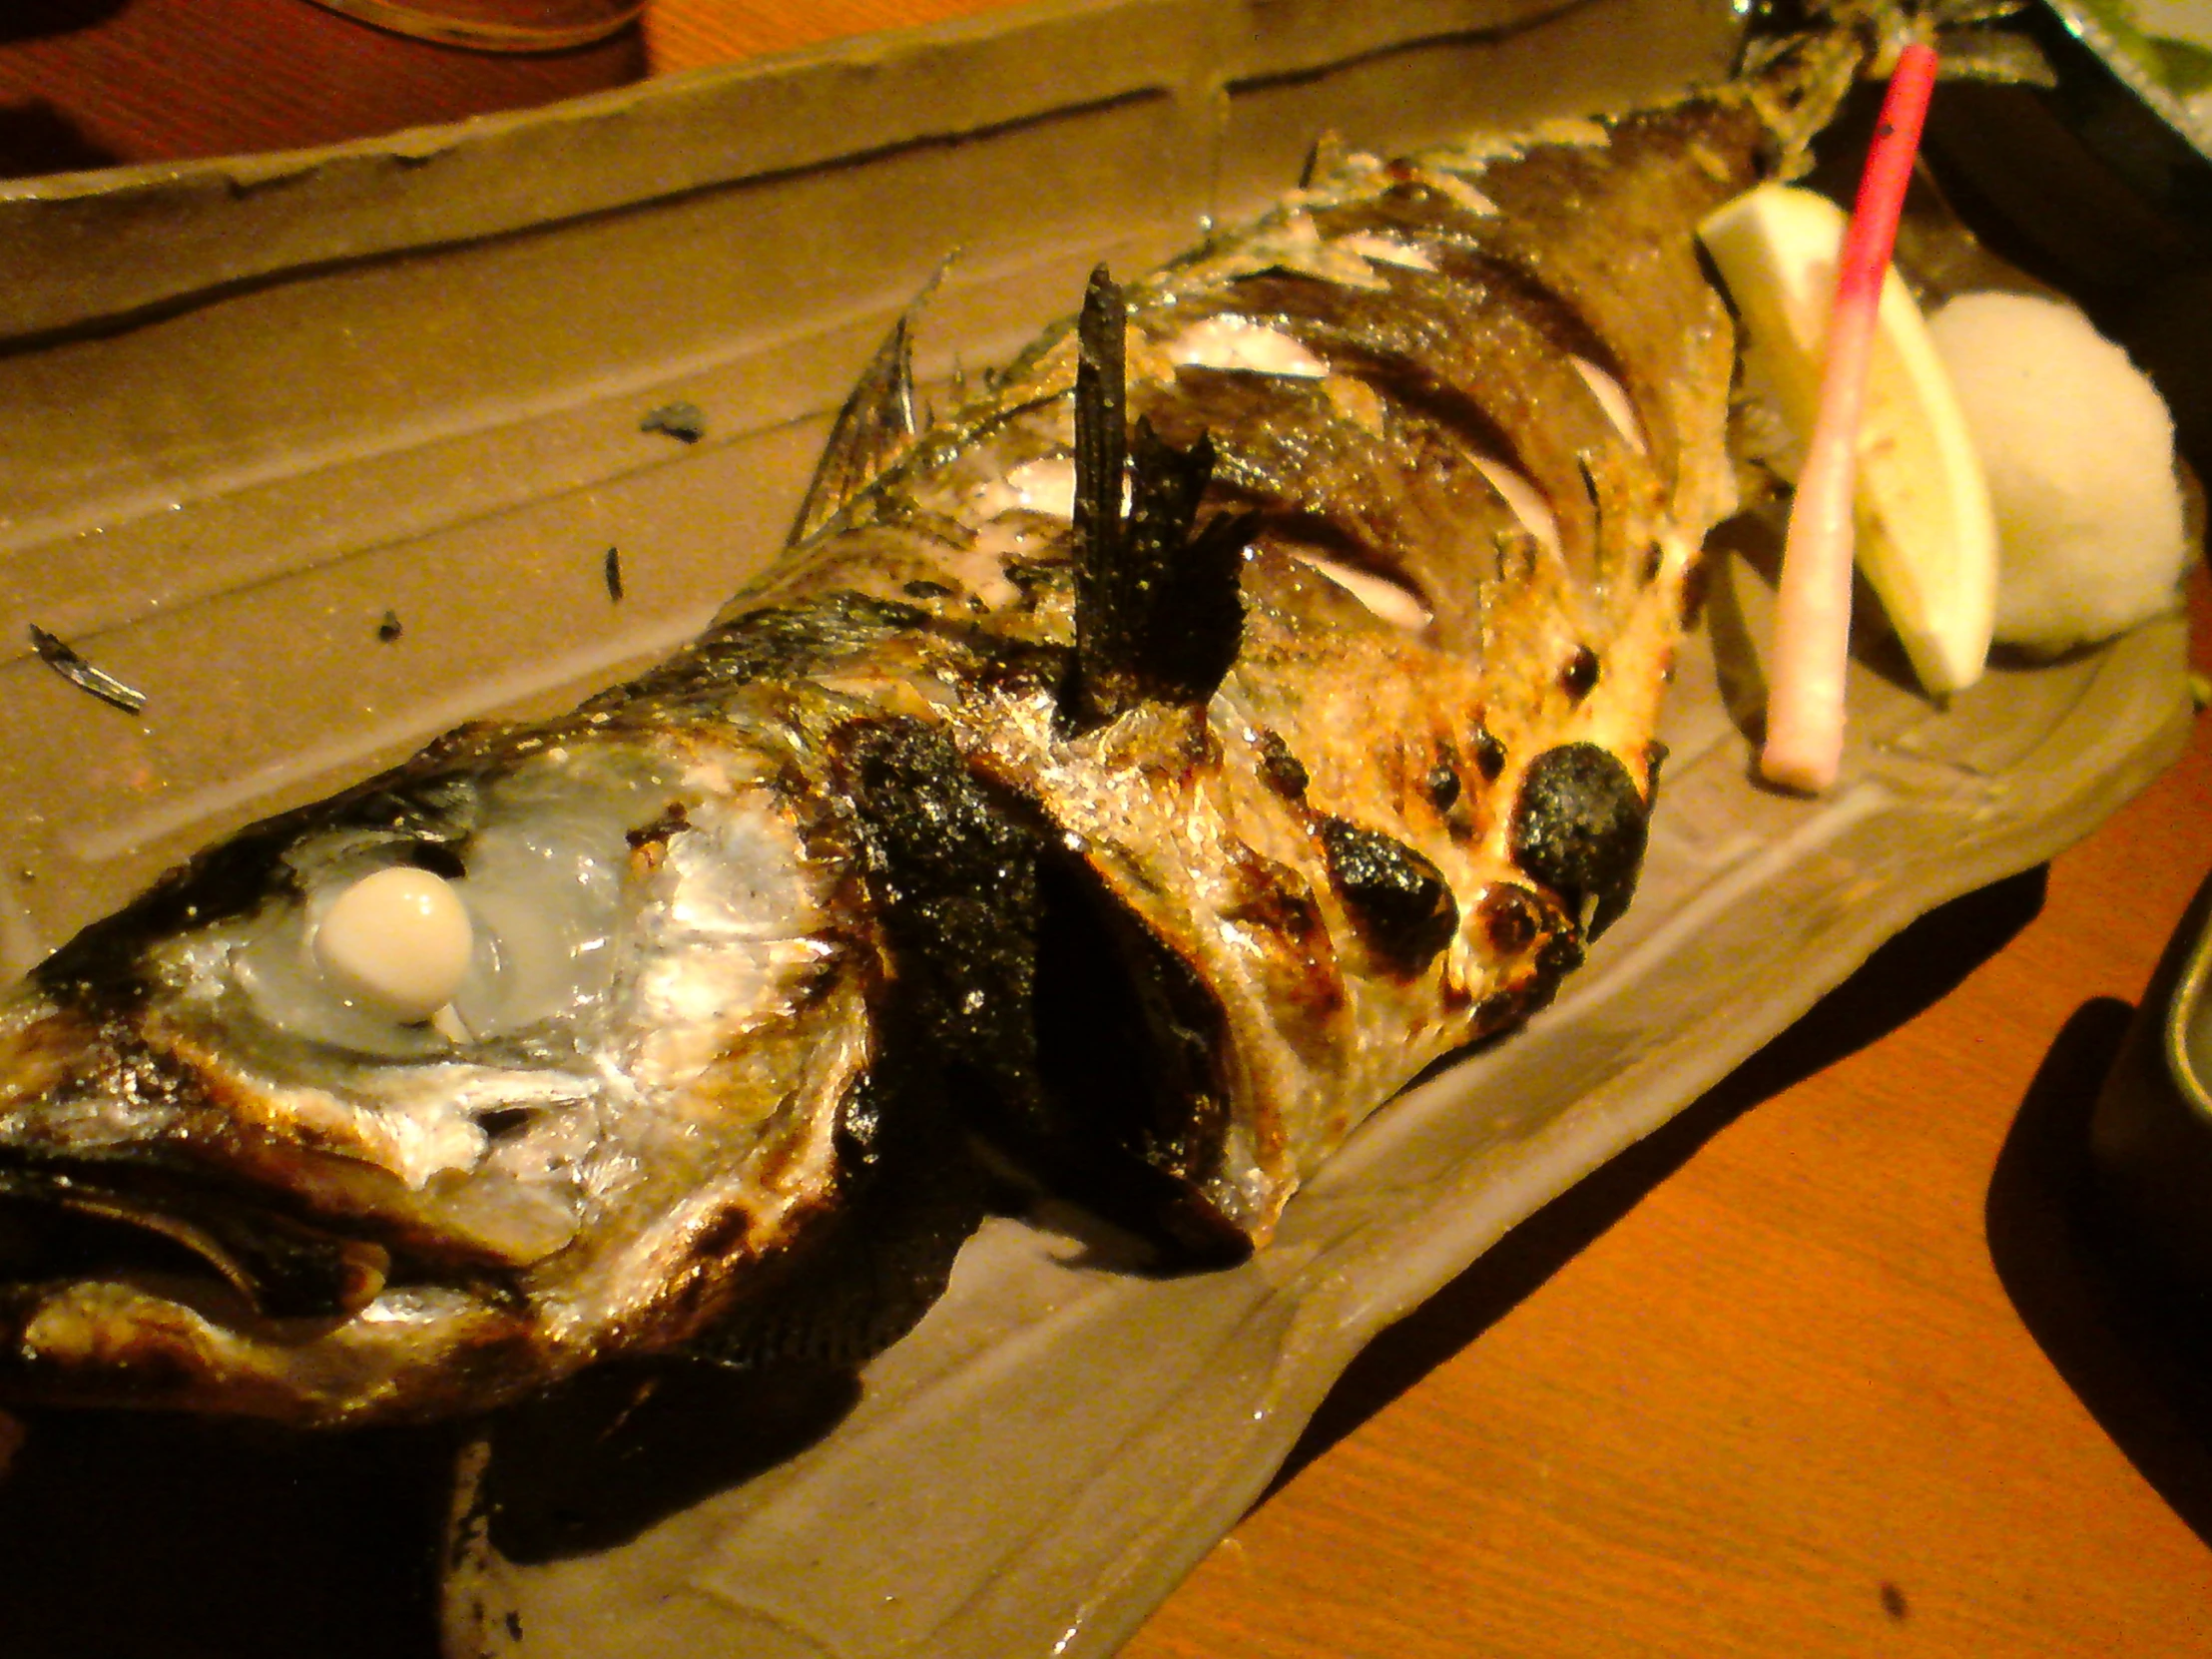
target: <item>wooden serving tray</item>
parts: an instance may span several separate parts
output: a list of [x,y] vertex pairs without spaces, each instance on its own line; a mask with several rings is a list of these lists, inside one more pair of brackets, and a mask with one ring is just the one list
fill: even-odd
[[[956,248],[923,335],[925,372],[995,361],[1072,303],[1092,263],[1135,271],[1283,190],[1324,128],[1376,149],[1639,101],[1725,60],[1728,9],[1621,0],[1565,7],[1464,0],[1348,9],[1309,0],[1103,0],[1053,4],[669,80],[543,112],[319,152],[33,182],[0,194],[0,716],[19,739],[0,750],[0,958],[17,970],[211,835],[359,774],[470,714],[554,707],[681,642],[780,543],[835,402],[891,316]],[[1075,1217],[994,1222],[968,1247],[946,1300],[847,1396],[679,1399],[662,1427],[705,1431],[717,1406],[757,1413],[763,1432],[693,1441],[680,1506],[649,1500],[636,1455],[611,1477],[589,1427],[519,1412],[465,1447],[444,1616],[450,1659],[1071,1657],[1109,1653],[1259,1493],[1330,1384],[1373,1334],[1442,1286],[1518,1221],[1699,1096],[1921,911],[2043,858],[2088,830],[2177,752],[2188,716],[2178,619],[2052,668],[1999,671],[1944,712],[1861,667],[1844,786],[1817,804],[1756,789],[1727,692],[1755,664],[1765,590],[1733,564],[1672,696],[1666,791],[1638,903],[1531,1028],[1434,1076],[1375,1118],[1292,1206],[1275,1246],[1240,1270],[1164,1281],[1128,1273]],[[149,696],[139,717],[92,702],[28,654],[35,622]],[[682,400],[707,416],[696,444],[640,428],[646,412]],[[318,1543],[260,1537],[272,1575]],[[623,598],[602,580],[607,548],[621,549]]]

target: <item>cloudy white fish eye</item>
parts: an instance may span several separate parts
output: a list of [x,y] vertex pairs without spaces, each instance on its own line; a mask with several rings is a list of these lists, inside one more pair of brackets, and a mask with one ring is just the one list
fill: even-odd
[[554,751],[486,789],[446,838],[434,841],[389,831],[340,831],[303,840],[285,854],[299,896],[271,907],[232,933],[230,978],[267,1026],[286,1036],[386,1059],[420,1059],[450,1053],[456,1044],[506,1036],[583,1010],[604,997],[614,977],[615,946],[632,832],[664,817],[677,797],[674,769],[648,757],[582,746]]
[[398,863],[378,870],[348,884],[331,903],[310,935],[314,958],[329,980],[367,1008],[403,1024],[428,1019],[451,1000],[468,969],[475,935],[468,911],[449,881],[429,870]]

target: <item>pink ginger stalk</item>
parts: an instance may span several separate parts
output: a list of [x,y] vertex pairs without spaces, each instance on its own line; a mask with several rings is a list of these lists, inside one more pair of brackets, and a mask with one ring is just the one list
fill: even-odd
[[1911,176],[1937,61],[1934,46],[1916,40],[1903,48],[1891,80],[1839,260],[1836,294],[1827,333],[1820,401],[1788,528],[1781,576],[1765,741],[1758,765],[1766,780],[1786,788],[1819,794],[1835,782],[1840,767],[1851,610],[1857,444],[1882,292],[1906,190]]

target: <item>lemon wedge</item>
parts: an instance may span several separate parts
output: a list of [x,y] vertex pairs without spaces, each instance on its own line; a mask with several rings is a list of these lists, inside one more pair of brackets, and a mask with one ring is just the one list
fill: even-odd
[[[1927,691],[1939,697],[1961,690],[1980,677],[1992,633],[1998,574],[1997,536],[1986,483],[1955,395],[1915,301],[1894,269],[1885,276],[1857,451],[1856,557]],[[1823,345],[1848,217],[1825,197],[1794,187],[1767,184],[1733,201],[1705,220],[1698,233],[1724,279],[1748,334],[1747,355],[1780,404],[1779,412],[1801,443],[1812,431],[1821,390]]]

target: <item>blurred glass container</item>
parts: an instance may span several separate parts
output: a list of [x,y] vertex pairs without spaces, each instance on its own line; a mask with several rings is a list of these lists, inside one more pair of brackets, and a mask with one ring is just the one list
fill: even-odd
[[2201,1297],[2212,1295],[2212,877],[2207,878],[2175,931],[2092,1112],[2089,1140],[2100,1193],[2113,1217],[2148,1251]]
[[532,53],[569,50],[601,41],[635,22],[646,10],[646,0],[312,0],[330,10],[386,30],[444,45],[483,51]]
[[[2101,61],[2112,77],[2133,94],[2133,100],[2201,158],[2212,161],[2212,0],[2048,0],[2049,6],[2070,35]],[[2155,164],[2156,141],[2122,135],[2118,143],[2148,151]]]

